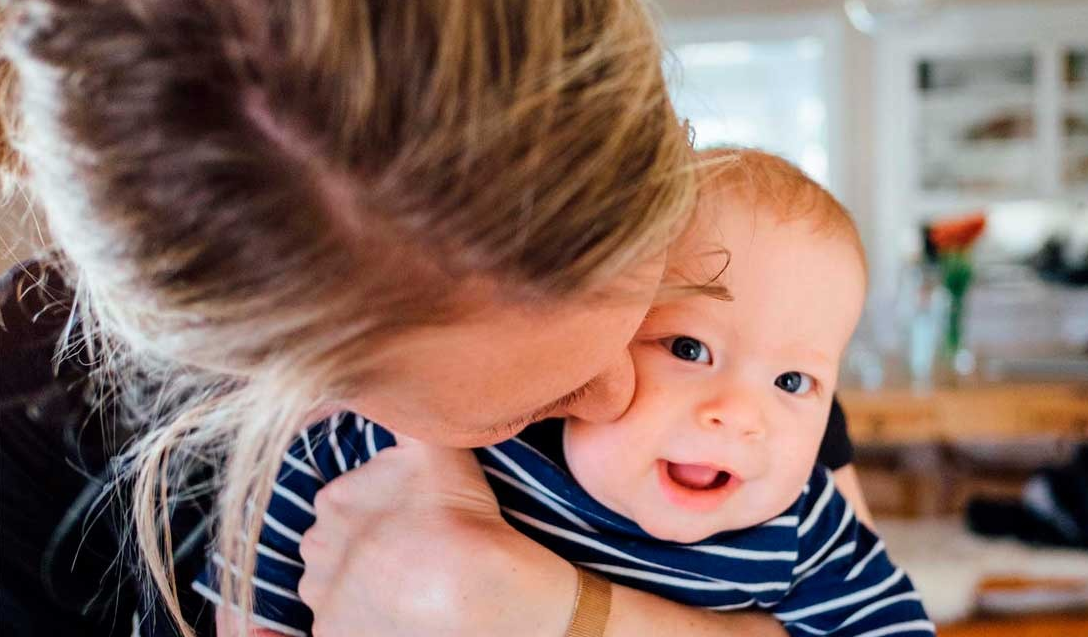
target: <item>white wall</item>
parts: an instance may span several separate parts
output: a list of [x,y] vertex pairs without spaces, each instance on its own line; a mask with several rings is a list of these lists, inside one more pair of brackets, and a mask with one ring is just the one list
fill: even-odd
[[[842,0],[652,0],[656,5],[668,15],[682,17],[732,14],[775,13],[801,12],[825,9],[839,11],[843,5]],[[1039,4],[1030,0],[947,0],[949,5],[1013,4]],[[1056,0],[1072,4],[1084,1],[1082,0]]]
[[[792,16],[822,14],[840,22],[843,39],[841,79],[843,88],[841,144],[843,149],[844,188],[840,196],[855,216],[869,251],[880,249],[874,243],[875,227],[873,221],[876,205],[876,138],[873,113],[876,93],[874,39],[859,32],[848,23],[840,0],[653,0],[667,32],[675,23],[696,23],[710,19],[721,20],[736,16],[741,23],[755,19],[788,19]],[[1080,4],[1086,0],[1046,0],[1039,2],[1020,0],[948,0],[947,5],[1052,4]]]
[[872,236],[871,219],[875,195],[872,170],[875,157],[875,144],[872,133],[873,73],[873,58],[871,40],[850,26],[841,8],[841,3],[830,0],[762,0],[758,2],[734,0],[657,0],[656,5],[666,34],[678,25],[699,23],[709,20],[726,20],[735,16],[740,23],[784,21],[801,16],[813,16],[835,21],[843,40],[840,54],[845,66],[837,71],[842,88],[840,112],[831,115],[840,119],[838,138],[831,141],[841,149],[840,162],[842,187],[838,193],[843,202],[854,214],[862,234],[867,239]]

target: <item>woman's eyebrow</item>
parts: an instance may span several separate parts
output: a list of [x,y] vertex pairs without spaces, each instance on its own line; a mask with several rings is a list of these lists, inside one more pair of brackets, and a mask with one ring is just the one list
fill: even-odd
[[540,407],[528,412],[523,416],[511,421],[506,425],[509,427],[532,423],[540,420],[557,409],[568,407],[582,398],[589,390],[596,379],[594,378],[556,400],[550,402]]
[[[575,403],[588,393],[597,379],[595,376],[582,385],[556,400],[555,400],[527,413],[527,415],[512,421],[513,423],[531,422],[535,421],[557,409],[568,407]],[[658,305],[651,304],[643,318],[642,323],[653,317],[660,312]]]
[[540,414],[545,414],[559,408],[566,408],[577,402],[587,394],[591,387],[597,379],[596,376],[585,383],[564,395],[560,398],[534,412]]

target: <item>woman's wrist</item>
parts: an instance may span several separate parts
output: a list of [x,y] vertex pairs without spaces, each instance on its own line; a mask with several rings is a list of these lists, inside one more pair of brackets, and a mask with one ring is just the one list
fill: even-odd
[[494,617],[496,625],[506,626],[515,631],[509,634],[534,635],[540,637],[565,637],[575,610],[579,576],[575,566],[511,527],[502,520],[502,532],[493,538],[492,547],[498,549],[497,559],[504,567],[502,576],[492,584],[502,593],[501,599],[514,601],[508,608],[496,610],[501,613],[512,612],[511,617]]

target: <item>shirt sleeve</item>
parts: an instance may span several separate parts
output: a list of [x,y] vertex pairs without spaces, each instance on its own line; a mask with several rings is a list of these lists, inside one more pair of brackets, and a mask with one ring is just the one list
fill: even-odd
[[[304,569],[299,550],[302,535],[315,522],[313,504],[317,493],[327,482],[367,461],[380,450],[395,444],[393,436],[375,423],[355,414],[341,414],[310,427],[295,440],[285,454],[263,521],[252,580],[254,592],[253,623],[292,636],[307,636],[313,621],[312,613],[298,595],[298,584]],[[225,565],[221,555],[212,552],[204,571],[192,585],[197,592],[217,605],[222,602],[218,588],[220,571]]]
[[819,466],[810,483],[810,489],[800,515],[798,564],[794,567],[791,589],[773,611],[790,634],[796,636],[831,635],[845,637],[881,636],[928,637],[935,635],[934,625],[927,617],[919,595],[904,572],[891,562],[880,539],[856,520],[848,503],[835,489],[830,471]]
[[835,396],[832,403],[824,436],[818,454],[818,462],[834,471],[852,462],[854,453],[854,449],[847,430],[847,424],[845,414],[838,400]]

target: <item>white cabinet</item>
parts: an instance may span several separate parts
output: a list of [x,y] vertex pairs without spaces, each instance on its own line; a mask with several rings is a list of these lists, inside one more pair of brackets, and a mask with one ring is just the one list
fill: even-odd
[[1013,6],[951,10],[910,31],[881,33],[876,41],[878,90],[877,137],[882,153],[902,158],[902,170],[882,176],[882,190],[896,198],[889,202],[915,216],[950,212],[949,208],[1016,199],[1088,195],[1088,95],[1088,2],[1047,6],[1024,2]]
[[939,211],[960,200],[992,200],[1062,196],[1088,187],[1088,104],[1088,72],[1085,68],[1088,34],[1084,42],[1068,41],[1010,42],[1007,46],[987,51],[917,50],[910,56],[914,85],[905,104],[914,111],[910,120],[914,126],[911,150],[916,168],[911,192],[921,209]]
[[[1026,2],[985,6],[950,6],[923,23],[874,35],[876,87],[875,131],[877,148],[876,195],[872,262],[875,305],[891,304],[899,271],[920,249],[920,226],[929,219],[1009,202],[1040,200],[1081,207],[1088,198],[1088,1],[1055,3]],[[885,344],[895,336],[885,334]]]

